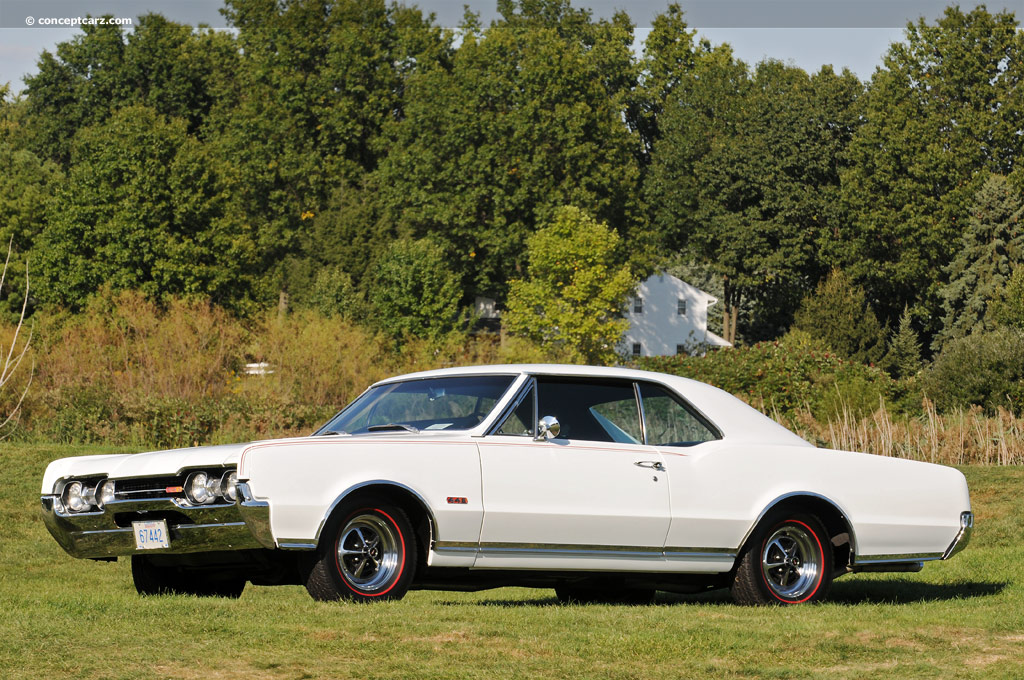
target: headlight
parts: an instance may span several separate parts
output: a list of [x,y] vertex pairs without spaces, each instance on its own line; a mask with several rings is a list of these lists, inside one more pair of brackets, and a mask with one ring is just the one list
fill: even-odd
[[67,485],[64,490],[64,506],[73,512],[83,512],[89,509],[90,504],[83,495],[83,486],[81,482],[76,481]]
[[221,481],[221,495],[227,500],[233,503],[237,500],[237,471],[231,470],[224,475]]
[[186,482],[185,489],[186,495],[190,501],[196,504],[205,504],[212,503],[215,499],[214,491],[210,487],[210,479],[206,472],[194,472],[188,478]]
[[98,486],[96,493],[96,497],[97,505],[102,508],[107,504],[115,499],[114,490],[114,481],[109,479]]

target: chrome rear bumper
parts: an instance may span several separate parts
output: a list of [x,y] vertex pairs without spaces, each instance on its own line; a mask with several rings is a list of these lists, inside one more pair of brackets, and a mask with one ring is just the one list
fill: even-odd
[[969,511],[961,512],[960,522],[961,527],[958,533],[950,545],[942,555],[943,560],[948,559],[960,552],[969,544],[970,538],[973,531],[974,521],[973,513]]

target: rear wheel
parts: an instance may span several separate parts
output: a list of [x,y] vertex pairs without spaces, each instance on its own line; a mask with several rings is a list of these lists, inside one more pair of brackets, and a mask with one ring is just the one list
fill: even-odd
[[816,601],[825,598],[832,581],[832,559],[831,546],[824,528],[816,517],[798,514],[779,515],[766,522],[744,549],[731,589],[734,600],[740,604],[756,605],[767,604],[797,604]]
[[347,504],[338,512],[324,533],[317,559],[306,580],[306,588],[314,599],[327,601],[342,599],[357,601],[370,601],[402,598],[412,582],[416,561],[416,545],[409,519],[402,509],[383,500],[371,497]]

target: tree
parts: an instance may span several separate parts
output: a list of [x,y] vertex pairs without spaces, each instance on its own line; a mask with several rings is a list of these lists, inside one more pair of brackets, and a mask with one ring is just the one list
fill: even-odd
[[365,289],[366,253],[395,232],[376,228],[375,193],[362,191],[366,173],[372,171],[389,148],[379,139],[385,122],[403,117],[405,81],[414,73],[443,66],[449,60],[451,36],[417,10],[379,0],[230,0],[224,14],[238,31],[237,42],[242,52],[236,85],[209,119],[208,132],[211,142],[233,170],[225,177],[239,212],[255,226],[259,239],[261,291],[265,299],[275,299],[282,289],[302,300],[309,292],[316,272],[324,266],[338,266],[353,276],[355,285]]
[[1003,326],[1024,329],[1024,267],[1018,266],[1014,268],[1007,284],[988,305],[986,321],[997,327]]
[[608,21],[592,21],[588,11],[572,9],[567,0],[504,0],[498,4],[501,17],[480,34],[468,29],[450,68],[418,72],[406,81],[404,117],[387,125],[385,138],[389,151],[371,181],[381,200],[383,222],[401,234],[436,235],[450,243],[453,268],[461,274],[467,294],[479,293],[502,299],[507,280],[523,272],[525,239],[542,224],[550,221],[559,205],[572,204],[628,231],[639,177],[636,140],[622,121],[635,77],[631,54],[632,27],[623,13]]
[[156,13],[140,16],[132,32],[126,33],[117,25],[82,25],[82,34],[57,45],[55,54],[44,50],[38,61],[38,73],[26,78],[27,121],[32,150],[41,158],[57,161],[65,166],[70,161],[73,139],[80,129],[102,123],[118,109],[129,105],[146,105],[162,114],[187,120],[189,132],[197,131],[233,78],[237,67],[237,47],[232,35],[221,31],[199,30],[169,21]]
[[[45,225],[47,201],[60,184],[63,174],[55,163],[41,159],[26,147],[26,134],[22,124],[26,107],[24,100],[6,101],[7,87],[0,87],[0,168],[4,169],[0,174],[0,242],[16,243],[20,245],[20,252],[9,251],[11,272],[26,269],[25,253],[30,250]],[[18,318],[27,292],[20,277],[11,277],[6,282],[6,314],[13,319]]]
[[947,269],[949,281],[939,292],[945,314],[942,323],[942,329],[935,337],[931,348],[937,353],[947,341],[968,335],[977,330],[991,330],[994,326],[987,313],[988,306],[1005,288],[1014,269],[1024,262],[1024,226],[1020,222],[1024,212],[1024,203],[1002,175],[991,175],[978,191],[961,240],[961,246]]
[[806,297],[795,315],[793,328],[808,333],[811,337],[821,340],[840,356],[861,363],[870,364],[879,362],[885,354],[887,332],[879,322],[868,302],[864,290],[854,284],[846,274],[839,270],[833,270],[827,278],[818,285],[814,293]]
[[908,303],[915,318],[925,323],[925,335],[929,337],[939,330],[941,273],[950,263],[960,246],[960,234],[969,219],[972,198],[989,172],[1008,175],[1019,162],[1024,114],[1019,83],[1024,74],[1024,38],[1012,13],[990,14],[982,5],[967,13],[950,6],[933,26],[923,20],[907,26],[905,42],[893,44],[870,82],[860,113],[864,118],[848,149],[849,164],[843,173],[843,195],[849,221],[838,234],[842,249],[837,262],[857,281],[864,285],[885,319],[893,320]]
[[114,290],[134,289],[158,300],[170,295],[193,295],[211,298],[215,302],[242,308],[252,297],[251,263],[259,257],[254,236],[231,210],[218,169],[221,162],[186,132],[187,124],[178,118],[169,120],[146,107],[126,107],[102,124],[84,129],[75,137],[70,175],[48,205],[46,225],[33,250],[32,264],[39,282],[38,294],[41,300],[80,309],[87,297],[105,285]]
[[377,264],[369,299],[377,315],[376,322],[385,332],[398,340],[407,335],[435,340],[456,329],[458,323],[459,305],[462,296],[457,277],[451,270],[449,258],[442,245],[428,237],[417,240],[401,239],[393,242],[382,254]]
[[509,332],[529,338],[545,348],[560,350],[573,360],[594,364],[610,364],[617,359],[616,348],[629,324],[621,315],[628,295],[634,286],[628,267],[616,264],[616,253],[620,240],[616,231],[595,220],[578,208],[567,206],[557,210],[550,224],[540,229],[527,239],[527,277],[510,281],[507,309],[503,316],[503,323]]
[[897,332],[892,337],[886,359],[889,371],[895,378],[905,378],[915,376],[920,370],[922,365],[921,356],[921,346],[916,332],[911,325],[912,320],[908,308],[901,315]]
[[775,61],[761,62],[751,74],[725,50],[702,56],[692,73],[675,88],[660,122],[661,137],[655,144],[651,170],[644,187],[655,228],[667,244],[714,268],[724,281],[723,336],[735,344],[741,305],[750,313],[745,337],[755,339],[777,336],[787,327],[800,300],[827,271],[822,252],[842,219],[836,210],[842,153],[857,123],[852,108],[863,87],[849,71],[837,76],[828,66],[814,76]]

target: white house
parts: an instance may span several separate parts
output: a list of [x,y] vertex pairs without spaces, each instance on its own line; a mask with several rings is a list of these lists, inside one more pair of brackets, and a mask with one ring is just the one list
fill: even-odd
[[715,297],[669,274],[663,272],[654,275],[639,284],[627,307],[625,316],[630,321],[630,327],[624,337],[626,353],[635,356],[653,356],[670,355],[700,351],[700,347],[728,347],[732,345],[726,340],[707,330],[708,309],[718,301]]

